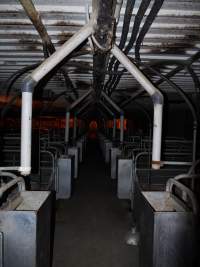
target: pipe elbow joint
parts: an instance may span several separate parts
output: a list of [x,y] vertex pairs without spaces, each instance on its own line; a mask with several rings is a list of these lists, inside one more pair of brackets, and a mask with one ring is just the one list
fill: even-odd
[[21,175],[26,176],[30,175],[31,171],[31,167],[21,167],[20,170]]
[[161,92],[157,90],[152,96],[152,99],[154,104],[158,104],[163,105],[164,103],[164,98]]
[[22,92],[28,92],[33,93],[35,87],[37,83],[31,76],[32,75],[29,75],[25,77],[22,84]]

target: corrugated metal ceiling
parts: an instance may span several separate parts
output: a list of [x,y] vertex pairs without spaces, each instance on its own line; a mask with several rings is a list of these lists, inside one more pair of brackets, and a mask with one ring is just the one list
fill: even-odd
[[[200,1],[194,0],[183,1],[165,0],[164,4],[161,9],[156,19],[145,37],[140,51],[141,55],[141,59],[145,62],[152,62],[160,60],[184,61],[200,49]],[[6,80],[13,73],[23,67],[43,60],[43,51],[42,42],[37,32],[21,6],[17,0],[0,0],[0,79],[1,89],[3,92],[3,85]],[[91,11],[91,1],[87,0],[61,0],[57,1],[51,0],[35,0],[34,2],[38,11],[40,11],[41,17],[56,48],[57,48],[86,23],[86,15],[87,5],[89,5]],[[86,54],[71,59],[66,65],[71,79],[77,87],[79,91],[85,90],[88,86],[92,84],[93,76],[92,72],[93,60],[91,50],[87,43],[82,49]],[[177,74],[173,80],[186,91],[193,92],[194,88],[192,80],[189,74],[185,70]],[[65,84],[63,78],[59,73],[50,80],[45,89],[59,92],[65,90]],[[122,77],[117,89],[118,91],[134,88],[138,86],[135,80],[126,72]],[[122,29],[126,1],[124,1],[118,26],[116,36],[116,42],[119,43]],[[197,75],[200,76],[200,62],[193,63],[193,68]],[[175,67],[171,64],[162,67],[162,73],[165,74]],[[134,21],[134,17],[138,10],[141,0],[136,0],[136,4],[133,12],[132,25]],[[168,90],[172,90],[165,82],[160,87]],[[21,79],[14,84],[16,89],[20,88]],[[134,57],[134,46],[129,55]],[[154,76],[151,77],[155,82],[158,78]],[[150,9],[149,7],[145,15],[148,15]],[[131,31],[127,37],[130,38]]]

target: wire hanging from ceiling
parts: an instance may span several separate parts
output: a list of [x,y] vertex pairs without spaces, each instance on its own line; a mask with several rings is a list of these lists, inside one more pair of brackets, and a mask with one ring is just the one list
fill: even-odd
[[[126,54],[128,54],[132,48],[135,42],[136,42],[135,49],[135,54],[139,60],[141,58],[140,57],[139,53],[142,41],[143,41],[146,34],[147,33],[156,17],[164,2],[164,0],[156,0],[151,8],[151,9],[145,21],[143,26],[139,32],[140,27],[141,23],[150,4],[151,0],[145,0],[147,1],[142,1],[137,14],[136,15],[133,28],[132,34],[128,44],[124,52]],[[118,75],[115,75],[109,79],[110,81],[107,90],[109,93],[111,95],[117,86],[119,82],[122,75],[122,74]],[[118,61],[114,67],[114,71],[117,71],[119,66],[119,62]]]
[[[130,0],[127,0],[125,12],[124,16],[124,20],[122,29],[122,33],[119,45],[119,48],[122,49],[124,48],[127,38],[129,30],[131,20],[134,6],[135,4],[135,0],[134,1]],[[116,61],[115,57],[113,56],[110,60],[108,67],[108,71],[110,72],[111,71],[113,66]],[[110,82],[110,77],[105,86],[106,88]],[[112,75],[109,76],[112,77]]]
[[[146,11],[148,8],[151,1],[152,0],[143,0],[141,3],[135,18],[134,22],[130,39],[124,51],[125,54],[128,54],[131,49],[132,48],[137,36],[140,26],[141,23]],[[111,90],[110,90],[117,77],[117,75],[111,75],[108,80],[106,84],[108,93],[111,94]],[[115,61],[115,66],[114,64],[113,71],[115,72],[117,71],[119,66],[119,62],[117,61]],[[124,25],[126,23],[125,19],[124,21]],[[121,47],[118,48],[122,49]]]

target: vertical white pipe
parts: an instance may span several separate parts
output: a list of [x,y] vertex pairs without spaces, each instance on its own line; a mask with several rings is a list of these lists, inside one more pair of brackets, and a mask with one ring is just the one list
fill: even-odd
[[113,140],[115,140],[116,136],[116,118],[114,118],[113,121]]
[[122,113],[120,116],[120,143],[123,143],[124,139],[124,116]]
[[31,170],[31,142],[32,122],[32,92],[22,92],[22,103],[21,122],[21,174],[24,175],[29,175]]
[[161,146],[162,128],[162,119],[163,109],[163,105],[159,104],[155,104],[154,107],[154,117],[153,128],[153,132],[152,157],[152,168],[155,169],[159,169],[160,167],[161,150]]
[[68,143],[69,141],[69,133],[70,119],[70,112],[68,112],[70,111],[66,112],[66,120],[65,124],[66,122],[65,127],[65,142]]
[[162,129],[162,125],[163,103],[163,97],[159,90],[154,86],[151,82],[134,63],[132,63],[126,55],[115,45],[111,51],[112,53],[118,60],[133,76],[143,87],[152,98],[154,106],[154,116],[153,137],[152,158],[152,168],[157,169],[161,168],[160,167],[161,155],[161,145]]
[[77,118],[75,114],[74,119],[73,132],[73,140],[75,141],[76,140],[77,130]]

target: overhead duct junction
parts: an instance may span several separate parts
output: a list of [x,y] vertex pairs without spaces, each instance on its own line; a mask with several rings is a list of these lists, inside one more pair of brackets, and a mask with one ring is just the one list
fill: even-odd
[[[86,40],[90,37],[94,39],[99,51],[104,55],[103,64],[107,61],[105,58],[108,52],[113,54],[119,62],[123,64],[132,75],[138,81],[151,97],[154,105],[154,117],[153,140],[152,163],[152,168],[160,168],[160,164],[162,127],[162,120],[163,98],[159,91],[145,76],[139,69],[137,66],[130,62],[126,55],[115,45],[112,44],[113,37],[109,34],[113,32],[111,16],[114,9],[112,4],[108,10],[109,14],[107,22],[108,28],[105,26],[106,32],[102,32],[102,14],[104,14],[101,8],[105,7],[104,3],[98,7],[98,3],[94,1],[93,10],[93,14],[88,24],[87,24],[50,56],[29,75],[24,79],[22,87],[22,106],[21,129],[21,166],[17,169],[24,175],[29,175],[31,171],[31,134],[32,124],[31,126],[32,118],[32,97],[34,89],[41,79],[44,77],[66,57],[71,53]],[[103,48],[103,44],[99,42],[99,39],[103,39],[105,44],[109,44]],[[94,87],[96,94],[98,100],[99,90]],[[121,142],[123,139],[123,134],[121,129]],[[99,30],[103,36],[99,36]],[[123,116],[121,113],[121,121],[123,120]],[[111,1],[105,1],[110,3]],[[66,141],[67,139],[67,133],[66,135]],[[104,51],[105,47],[106,51]]]

